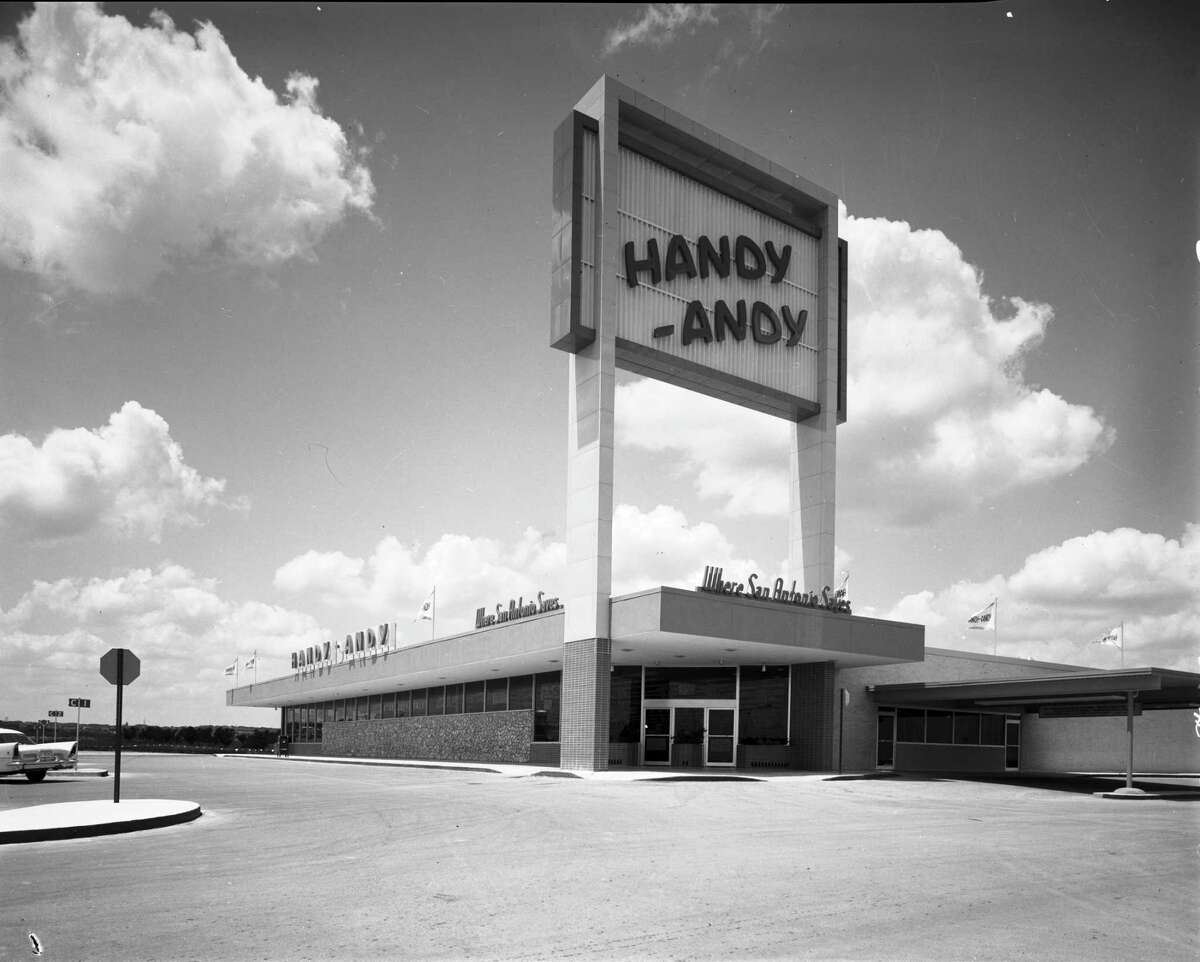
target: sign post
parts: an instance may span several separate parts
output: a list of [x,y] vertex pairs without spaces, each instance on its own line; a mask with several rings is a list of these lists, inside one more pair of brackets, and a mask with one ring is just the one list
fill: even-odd
[[68,707],[77,707],[76,738],[76,747],[75,770],[78,770],[78,752],[80,732],[80,710],[83,708],[90,708],[90,699],[78,698],[70,698],[68,701]]
[[62,710],[48,710],[48,716],[53,718],[54,732],[52,741],[57,741],[57,722],[58,718],[63,716],[64,714]]
[[120,788],[121,754],[123,738],[122,726],[123,690],[125,685],[133,682],[140,675],[140,660],[128,649],[111,649],[100,659],[100,674],[111,684],[117,686],[116,703],[116,741],[114,771],[114,805],[120,802]]

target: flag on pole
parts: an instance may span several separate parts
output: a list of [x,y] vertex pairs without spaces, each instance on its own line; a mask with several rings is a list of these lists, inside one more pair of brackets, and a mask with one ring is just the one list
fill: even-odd
[[246,660],[242,666],[244,670],[250,670],[254,668],[256,663],[256,651],[250,659]]
[[428,620],[433,620],[434,616],[434,607],[436,599],[436,586],[422,605],[418,615],[413,621]]
[[1098,640],[1098,644],[1107,644],[1122,648],[1121,639],[1121,631],[1120,627],[1114,627]]
[[225,676],[234,676],[237,672],[237,660],[235,657],[235,662],[230,665],[225,667],[224,672]]
[[997,600],[994,600],[978,612],[971,616],[968,620],[967,626],[969,629],[986,630],[995,630],[995,612]]

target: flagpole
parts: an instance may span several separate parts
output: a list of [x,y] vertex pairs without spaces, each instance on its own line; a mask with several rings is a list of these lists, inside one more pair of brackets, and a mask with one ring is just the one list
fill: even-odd
[[436,636],[436,606],[437,602],[436,597],[436,585],[435,585],[432,592],[431,625],[431,642]]
[[994,600],[993,615],[993,655],[996,656],[998,652],[998,597]]
[[1124,622],[1122,621],[1120,625],[1121,631],[1121,663],[1122,669],[1124,666],[1125,643],[1124,638]]

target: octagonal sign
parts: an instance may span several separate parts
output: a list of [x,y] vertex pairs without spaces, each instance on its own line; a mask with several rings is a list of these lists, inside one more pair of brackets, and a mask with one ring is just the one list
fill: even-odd
[[122,685],[132,683],[140,674],[140,660],[130,651],[126,649],[111,649],[100,659],[100,674],[110,683],[114,685]]

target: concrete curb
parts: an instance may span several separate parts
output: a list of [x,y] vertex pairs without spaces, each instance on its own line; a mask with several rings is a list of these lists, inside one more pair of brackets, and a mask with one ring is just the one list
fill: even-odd
[[196,802],[155,799],[136,799],[117,804],[110,802],[72,802],[28,807],[0,813],[0,845],[99,836],[141,831],[184,823],[199,818],[203,811]]

